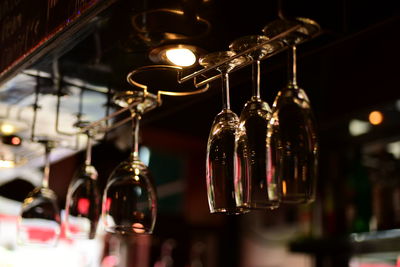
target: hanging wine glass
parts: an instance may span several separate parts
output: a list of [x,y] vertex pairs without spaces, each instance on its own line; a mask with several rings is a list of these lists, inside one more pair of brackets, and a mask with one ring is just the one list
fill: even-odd
[[132,233],[145,234],[152,234],[156,219],[157,208],[156,191],[153,180],[147,167],[139,158],[139,125],[142,114],[157,106],[157,97],[149,93],[145,93],[141,91],[128,91],[120,93],[116,97],[116,102],[122,106],[134,105],[131,109],[131,113],[133,125],[133,146],[131,154],[127,160],[123,162],[113,171],[108,180],[103,197],[102,212],[103,221],[105,225],[105,230],[113,233],[128,234]]
[[281,179],[282,202],[289,203],[307,203],[312,202],[315,198],[318,156],[318,148],[317,135],[315,121],[308,97],[303,89],[299,88],[297,84],[296,67],[296,45],[303,41],[308,37],[318,32],[319,26],[313,21],[308,19],[300,18],[292,21],[280,19],[266,26],[263,30],[264,34],[271,38],[279,32],[285,31],[294,26],[300,26],[296,31],[286,36],[282,41],[289,46],[289,80],[287,86],[279,92],[273,104],[272,113],[268,137],[268,144],[275,153],[272,158],[276,167],[273,174]]
[[[222,84],[222,110],[214,119],[209,136],[207,145],[206,168],[206,179],[209,207],[211,213],[239,214],[247,211],[245,207],[237,207],[235,200],[234,175],[235,153],[235,139],[238,129],[239,118],[230,108],[229,85],[229,79],[228,74],[234,67],[243,63],[246,59],[243,57],[239,57],[217,68],[221,72]],[[200,64],[205,67],[210,66],[234,56],[236,53],[232,51],[227,51],[223,52],[217,52],[206,55],[199,60]]]
[[58,206],[56,194],[49,188],[50,160],[50,151],[54,146],[54,142],[47,140],[40,140],[39,142],[45,146],[45,161],[42,185],[30,192],[23,202],[21,214],[19,218],[17,227],[18,231],[18,242],[23,245],[31,245],[54,246],[57,244],[61,230],[61,226],[60,211]]
[[[76,238],[93,239],[95,236],[101,208],[100,207],[100,194],[98,190],[97,180],[98,174],[95,168],[91,163],[92,141],[92,134],[89,129],[86,133],[87,139],[85,163],[79,169],[70,183],[67,194],[66,203],[66,212],[65,223],[68,237]],[[82,128],[88,123],[82,122],[77,126]]]
[[[252,97],[246,103],[241,113],[239,123],[239,131],[237,135],[236,148],[236,152],[239,164],[235,174],[236,178],[235,186],[239,187],[235,191],[244,193],[236,196],[237,206],[244,206],[253,209],[273,209],[279,207],[280,197],[278,186],[279,184],[276,176],[271,176],[271,161],[266,141],[268,124],[271,116],[271,110],[267,102],[263,101],[260,96],[260,60],[268,54],[272,53],[283,46],[280,42],[274,42],[268,43],[258,49],[253,50],[247,56],[251,58],[253,62],[252,67],[253,80]],[[238,53],[243,52],[255,46],[259,45],[268,41],[268,37],[260,35],[255,35],[251,36],[246,36],[236,40],[229,45],[230,49]]]

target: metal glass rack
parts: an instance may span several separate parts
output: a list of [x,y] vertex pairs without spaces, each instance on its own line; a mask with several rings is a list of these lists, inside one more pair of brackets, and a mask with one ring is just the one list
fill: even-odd
[[[135,96],[140,98],[108,115],[96,121],[90,123],[85,126],[80,128],[76,133],[77,135],[86,133],[89,131],[100,133],[105,133],[126,123],[132,119],[130,116],[113,124],[109,124],[108,121],[125,112],[128,111],[138,104],[138,101],[145,101],[147,97],[156,98],[157,106],[161,105],[163,95],[174,96],[185,96],[199,94],[206,92],[209,88],[209,83],[220,78],[221,74],[211,75],[206,75],[215,70],[219,67],[234,59],[245,56],[273,42],[285,40],[285,38],[296,32],[302,34],[302,38],[298,39],[291,43],[286,41],[286,45],[279,48],[261,59],[264,60],[284,51],[292,45],[301,43],[316,36],[320,30],[319,25],[311,20],[300,18],[294,23],[290,24],[286,24],[282,31],[276,34],[268,40],[251,47],[227,59],[221,61],[213,65],[204,68],[184,76],[184,68],[170,65],[155,65],[145,66],[135,69],[127,75],[127,82],[134,87],[133,92],[136,92]],[[177,84],[183,84],[192,80],[193,85],[191,90],[179,91],[160,89],[154,90],[156,93],[150,92],[148,85],[138,82],[135,77],[138,73],[156,71],[154,70],[172,71],[176,72],[177,80]],[[232,73],[247,66],[253,62],[249,60],[235,68]],[[307,28],[313,27],[312,31],[307,31]]]

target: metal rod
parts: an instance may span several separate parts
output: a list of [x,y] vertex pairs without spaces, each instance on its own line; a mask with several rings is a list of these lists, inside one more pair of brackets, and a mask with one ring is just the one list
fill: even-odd
[[34,141],[35,137],[35,131],[37,116],[37,111],[39,108],[38,104],[40,89],[40,77],[37,77],[36,81],[35,94],[35,98],[33,106],[33,117],[31,127],[31,141]]
[[[127,111],[136,105],[137,105],[137,103],[133,103],[128,106],[118,110],[105,117],[102,118],[94,122],[93,122],[80,130],[80,133],[83,133],[88,130],[92,128],[96,128],[98,126],[104,121],[111,119],[124,112]],[[128,121],[132,118],[128,118],[130,119],[126,121]],[[110,126],[113,128],[116,128],[112,126]],[[110,128],[109,126],[108,128]]]
[[57,95],[56,110],[55,127],[55,131],[59,134],[61,134],[67,136],[73,136],[77,134],[75,133],[70,133],[62,131],[59,126],[60,116],[61,97],[62,94],[61,89],[62,87],[60,83],[57,83]]
[[[105,117],[109,116],[110,115],[110,111],[112,96],[112,91],[110,86],[108,86],[107,89],[107,99],[105,111]],[[107,140],[108,135],[108,131],[105,131],[105,133],[103,137],[103,140]],[[109,127],[109,123],[107,119],[105,123],[107,129]]]
[[[178,82],[179,83],[183,83],[207,72],[225,64],[232,60],[245,55],[260,48],[289,34],[297,30],[301,27],[301,25],[297,25],[273,37],[267,41],[263,42],[237,54],[234,56],[227,59],[221,61],[213,65],[200,70],[188,75],[184,77],[179,77]],[[270,57],[277,53],[272,53],[270,54],[265,56],[264,59]],[[241,68],[243,66],[239,66],[241,67],[236,68],[231,72],[233,72]],[[247,64],[243,64],[243,65],[247,65],[250,63],[245,63]],[[283,50],[280,49],[279,51]]]

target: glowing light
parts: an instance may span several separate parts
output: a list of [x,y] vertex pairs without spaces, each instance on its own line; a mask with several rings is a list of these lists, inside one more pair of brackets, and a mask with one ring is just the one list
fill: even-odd
[[[150,149],[147,147],[142,145],[140,148],[139,153],[140,160],[147,166],[149,166],[151,153]],[[140,173],[135,174],[137,175]]]
[[383,119],[383,114],[379,111],[372,111],[369,115],[369,122],[373,125],[378,125],[382,123]]
[[15,127],[13,125],[6,123],[5,123],[1,125],[0,130],[3,134],[8,135],[9,135],[15,132]]
[[396,141],[394,142],[388,143],[386,147],[387,151],[394,155],[396,157],[394,158],[400,159],[400,141]]
[[287,191],[287,187],[286,182],[284,179],[282,182],[282,189],[283,195],[286,195]]
[[173,64],[179,66],[185,67],[193,65],[196,61],[196,56],[192,50],[185,48],[173,48],[175,49],[170,49],[165,52],[166,58]]
[[87,215],[89,211],[90,203],[89,199],[85,198],[80,198],[78,201],[78,211],[82,214]]
[[370,131],[371,126],[368,122],[354,119],[355,120],[351,120],[349,124],[349,131],[352,136],[358,136],[366,133]]
[[0,160],[0,168],[14,168],[15,166],[15,162],[10,160]]
[[20,145],[21,143],[21,139],[19,137],[15,136],[13,138],[12,136],[11,143],[14,145]]
[[135,223],[131,226],[133,227],[133,231],[136,233],[145,233],[145,230],[143,224],[139,223]]

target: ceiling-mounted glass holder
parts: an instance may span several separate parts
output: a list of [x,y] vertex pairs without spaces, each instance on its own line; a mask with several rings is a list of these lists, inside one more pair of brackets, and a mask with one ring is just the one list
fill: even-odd
[[[60,115],[61,97],[63,96],[62,89],[63,84],[62,79],[59,68],[58,59],[54,59],[52,65],[53,74],[52,79],[53,77],[53,83],[57,90],[56,91],[57,97],[56,110],[55,129],[56,133],[67,136],[74,136],[77,134],[74,132],[67,132],[63,131],[60,129],[59,120]],[[83,88],[80,88],[81,92],[80,93],[78,107],[78,112],[76,115],[78,123],[81,120],[82,114],[82,106]],[[76,138],[76,146],[77,148],[78,139],[78,135]]]
[[40,90],[40,78],[38,75],[36,79],[35,93],[35,97],[33,105],[32,104],[33,110],[33,116],[31,126],[31,137],[30,139],[32,142],[35,141],[35,131],[37,116],[38,109],[40,109],[40,106],[38,105]]
[[[214,70],[219,67],[223,65],[228,63],[228,62],[240,57],[246,56],[252,52],[258,50],[266,45],[267,45],[280,40],[286,36],[299,30],[301,31],[302,25],[298,24],[286,30],[279,33],[266,41],[256,45],[231,57],[227,59],[219,61],[218,63],[212,65],[197,71],[185,76],[182,76],[182,72],[179,73],[178,79],[178,83],[183,83],[188,81],[193,80],[195,87],[200,87],[213,81],[220,78],[222,74],[218,74],[207,78],[200,81],[197,80],[198,77],[203,76],[204,78],[204,74]],[[272,53],[266,55],[263,59],[269,58],[281,52],[285,51],[289,47],[283,46],[281,48],[277,49]],[[235,68],[232,72],[234,72],[252,63],[252,61],[246,61],[240,65]]]
[[[143,112],[147,112],[161,105],[162,101],[162,95],[171,96],[188,96],[203,93],[207,91],[209,87],[208,83],[200,88],[195,87],[194,90],[176,91],[154,88],[148,84],[145,84],[137,81],[135,76],[143,72],[160,71],[171,71],[176,72],[176,77],[179,78],[183,67],[168,65],[151,65],[141,67],[134,70],[127,75],[127,82],[137,89],[135,90],[130,90],[126,91],[124,101],[119,101],[118,99],[114,99],[122,108],[110,114],[109,115],[94,122],[81,129],[81,133],[90,129],[95,128],[97,132],[102,132],[106,133],[132,120],[132,117],[130,116],[109,126],[102,126],[103,122],[108,121],[125,112],[129,111],[140,103],[143,109]],[[127,101],[128,97],[130,101]],[[156,104],[153,104],[155,100]]]
[[[105,115],[106,117],[110,115],[110,111],[112,103],[112,89],[109,87],[107,87],[107,100],[105,108]],[[104,132],[103,139],[103,140],[107,140],[108,134],[108,132]],[[105,122],[105,127],[109,127],[109,122],[107,119]]]

